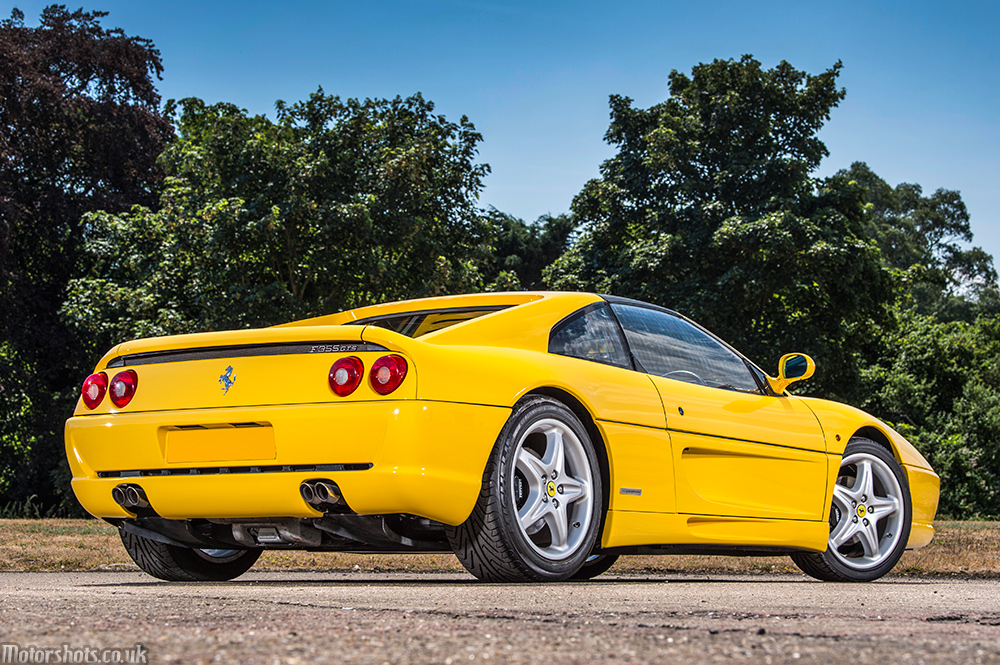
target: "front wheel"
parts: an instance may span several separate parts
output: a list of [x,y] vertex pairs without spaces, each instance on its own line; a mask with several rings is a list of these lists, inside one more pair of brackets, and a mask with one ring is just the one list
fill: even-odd
[[261,554],[262,550],[216,549],[197,549],[170,545],[130,533],[124,529],[120,529],[121,540],[131,558],[146,573],[156,578],[167,581],[225,581],[233,579],[243,574],[254,564]]
[[481,580],[495,582],[568,580],[584,566],[597,541],[603,507],[601,477],[594,448],[587,431],[575,414],[562,403],[548,397],[533,396],[518,404],[501,432],[485,470],[479,499],[469,518],[461,525],[447,528],[448,539],[456,555],[469,572]]
[[889,451],[871,440],[857,437],[851,440],[846,447],[834,491],[830,515],[830,535],[827,551],[820,553],[797,553],[792,555],[793,560],[806,574],[825,581],[858,582],[874,580],[888,573],[897,563],[906,547],[911,526],[912,509],[907,480],[899,463]]

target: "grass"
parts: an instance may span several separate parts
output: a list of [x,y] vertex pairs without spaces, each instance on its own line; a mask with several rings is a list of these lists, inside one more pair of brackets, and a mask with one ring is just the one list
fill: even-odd
[[[114,527],[94,519],[1,519],[0,524],[0,571],[83,571],[136,569],[123,548]],[[935,522],[936,538],[927,548],[906,552],[892,575],[935,575],[1000,578],[1000,522],[943,522]],[[264,553],[254,570],[305,571],[353,571],[458,572],[464,570],[451,554],[402,554],[398,555],[327,553],[271,550]],[[666,555],[622,557],[611,572],[625,574],[661,574],[674,572],[767,574],[799,571],[788,557],[738,557]]]
[[[72,514],[65,504],[58,504],[45,508],[36,495],[32,495],[22,501],[11,501],[0,507],[0,520],[25,518],[32,519],[45,519],[61,517],[66,517]],[[81,510],[77,505],[77,510]]]

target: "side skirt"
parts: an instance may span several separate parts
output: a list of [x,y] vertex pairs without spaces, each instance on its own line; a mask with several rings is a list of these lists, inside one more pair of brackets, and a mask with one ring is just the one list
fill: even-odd
[[624,547],[663,546],[680,546],[704,548],[738,548],[743,551],[765,551],[772,555],[775,551],[826,551],[829,537],[829,523],[825,521],[790,520],[643,512],[608,511],[601,547],[606,550]]

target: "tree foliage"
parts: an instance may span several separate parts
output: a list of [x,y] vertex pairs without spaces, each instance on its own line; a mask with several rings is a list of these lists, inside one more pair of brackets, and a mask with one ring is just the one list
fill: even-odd
[[920,185],[904,183],[891,187],[860,161],[837,175],[864,186],[867,212],[866,232],[881,248],[883,264],[901,277],[901,290],[893,312],[898,322],[867,346],[863,357],[862,388],[857,398],[862,407],[896,425],[926,455],[942,478],[941,513],[952,517],[986,517],[1000,515],[1000,491],[994,479],[1000,476],[1000,393],[996,388],[1000,375],[1000,321],[997,304],[997,276],[992,257],[978,247],[967,247],[973,240],[968,211],[958,191],[940,189],[926,197]]
[[748,55],[738,61],[720,60],[696,66],[690,76],[675,71],[670,74],[670,98],[648,109],[636,109],[628,98],[611,96],[611,125],[605,137],[619,152],[601,166],[601,177],[588,183],[574,200],[573,211],[585,229],[581,238],[545,275],[554,288],[594,290],[651,301],[689,314],[751,356],[770,364],[782,353],[793,350],[811,353],[824,369],[812,389],[831,396],[852,397],[856,390],[857,363],[852,353],[889,322],[894,285],[890,271],[882,264],[877,246],[866,237],[865,189],[841,175],[820,181],[810,176],[828,152],[816,134],[845,93],[835,85],[841,63],[814,77],[785,62],[770,70]]
[[57,317],[67,282],[76,274],[83,213],[94,210],[124,210],[134,203],[154,204],[159,176],[154,162],[172,134],[170,122],[161,115],[154,80],[162,70],[159,53],[149,41],[101,26],[102,12],[69,11],[55,4],[43,10],[38,27],[25,27],[23,13],[16,9],[0,25],[0,313],[0,495],[49,497],[69,490],[67,482],[52,483],[53,460],[62,458],[62,424],[78,385],[80,372],[93,360],[82,355],[76,338]]
[[538,290],[544,288],[542,271],[565,252],[569,245],[571,237],[576,228],[576,222],[572,215],[566,213],[555,216],[549,214],[541,216],[531,224],[491,207],[483,216],[490,242],[490,255],[482,269],[484,280],[490,290]]
[[863,371],[867,395],[861,406],[891,422],[925,454],[942,478],[942,494],[940,511],[943,515],[963,517],[994,517],[1000,514],[1000,443],[1000,360],[1000,318],[983,316],[972,322],[941,320],[936,316],[905,309],[899,312],[900,322],[894,331],[879,340],[877,357]]
[[992,257],[979,247],[966,247],[973,239],[969,213],[958,191],[939,189],[929,196],[924,196],[920,184],[904,183],[891,187],[863,162],[855,162],[850,168],[839,172],[837,176],[859,183],[866,191],[867,216],[865,234],[876,241],[881,251],[884,264],[903,274],[906,287],[906,306],[923,313],[935,313],[946,319],[973,320],[978,312],[997,312],[997,276]]
[[146,335],[266,325],[394,299],[479,290],[484,286],[478,266],[487,253],[489,240],[475,204],[488,167],[474,163],[480,136],[465,117],[456,123],[434,113],[434,105],[419,95],[389,100],[342,100],[319,91],[305,101],[289,106],[279,102],[276,122],[224,103],[208,106],[196,99],[181,100],[177,125],[179,138],[164,151],[161,161],[167,176],[159,210],[138,207],[126,213],[90,215],[85,247],[91,274],[73,281],[64,314],[98,343],[106,346],[124,335]]

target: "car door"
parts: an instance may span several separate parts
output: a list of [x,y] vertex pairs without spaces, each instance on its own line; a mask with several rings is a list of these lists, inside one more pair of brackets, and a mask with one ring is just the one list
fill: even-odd
[[636,364],[649,375],[661,397],[672,449],[677,511],[685,514],[818,520],[824,518],[827,463],[823,431],[809,407],[793,397],[769,394],[742,357],[710,334],[673,312],[635,303],[614,302],[611,307],[623,329]]

